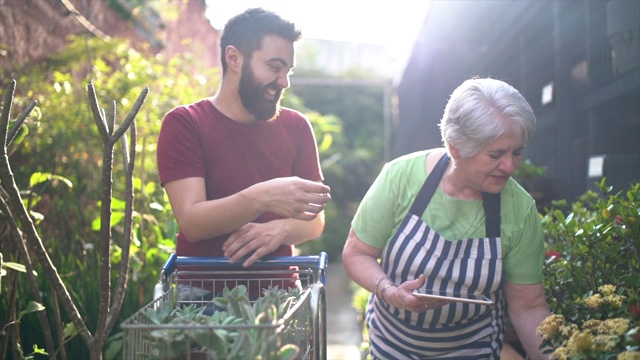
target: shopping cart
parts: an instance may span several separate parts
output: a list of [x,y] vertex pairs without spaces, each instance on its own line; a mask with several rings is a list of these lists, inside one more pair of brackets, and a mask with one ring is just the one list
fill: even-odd
[[[123,331],[123,359],[192,359],[235,358],[233,354],[213,355],[202,350],[204,344],[219,345],[218,335],[222,334],[233,341],[243,338],[253,336],[251,341],[256,342],[255,335],[264,340],[273,355],[281,348],[292,347],[298,351],[294,359],[326,359],[326,314],[325,271],[328,261],[326,252],[315,256],[276,256],[263,258],[248,268],[242,268],[241,262],[234,264],[229,263],[228,258],[216,257],[186,257],[171,255],[161,272],[161,278],[157,286],[155,299],[121,324]],[[212,307],[212,297],[201,289],[211,289],[219,299],[219,288],[232,289],[242,285],[247,289],[280,287],[295,276],[299,297],[282,318],[269,323],[241,324],[202,324],[158,323],[149,317],[149,313],[159,313],[193,307],[197,309],[208,308],[213,309],[209,315],[224,314],[219,307]],[[194,350],[184,351],[179,357],[169,353],[178,348]],[[183,298],[185,287],[199,296]],[[158,337],[164,340],[163,347],[157,344]],[[250,304],[256,304],[256,297],[251,295]],[[245,353],[241,359],[252,358]]]

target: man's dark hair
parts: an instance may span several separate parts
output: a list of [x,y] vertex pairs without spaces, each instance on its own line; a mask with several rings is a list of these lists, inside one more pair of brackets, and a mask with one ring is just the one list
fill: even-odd
[[301,37],[301,31],[296,28],[295,24],[283,19],[273,12],[260,8],[251,8],[231,18],[225,25],[220,39],[221,59],[223,74],[226,73],[227,65],[225,57],[225,50],[227,46],[231,45],[237,48],[245,58],[250,59],[254,52],[261,49],[264,37],[268,35],[276,35],[292,42],[298,41]]

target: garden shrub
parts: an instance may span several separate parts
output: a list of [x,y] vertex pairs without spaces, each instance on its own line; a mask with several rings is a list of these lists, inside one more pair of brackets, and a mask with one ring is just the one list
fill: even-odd
[[567,215],[560,209],[568,207],[565,201],[555,201],[542,220],[546,236],[547,258],[544,268],[544,285],[550,307],[553,314],[542,323],[538,330],[545,340],[545,344],[554,349],[554,356],[563,359],[640,359],[640,183],[632,184],[627,191],[613,192],[604,179],[599,185],[600,194],[589,190],[571,205]]
[[552,311],[556,313],[568,314],[573,311],[576,300],[606,284],[614,284],[621,288],[637,288],[640,283],[640,183],[633,184],[626,192],[613,193],[611,187],[606,187],[604,179],[600,185],[601,195],[589,190],[572,204],[569,214],[565,215],[560,208],[566,205],[565,201],[554,202],[554,206],[547,211],[542,220],[544,230],[546,235],[547,255],[544,284]]

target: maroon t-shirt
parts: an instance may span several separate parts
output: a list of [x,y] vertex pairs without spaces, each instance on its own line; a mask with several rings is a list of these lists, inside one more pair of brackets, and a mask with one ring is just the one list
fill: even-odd
[[[245,124],[234,121],[220,112],[208,98],[192,104],[176,107],[165,115],[157,144],[157,162],[161,184],[174,180],[191,177],[201,177],[205,179],[207,199],[212,200],[229,196],[258,183],[276,178],[293,176],[321,182],[323,178],[319,163],[315,137],[308,119],[302,113],[286,108],[282,108],[278,117],[271,121]],[[179,231],[176,254],[180,256],[223,256],[222,246],[229,234],[192,243]],[[293,256],[293,246],[281,246],[270,255]],[[281,218],[276,214],[267,212],[258,217],[255,222],[262,223]]]

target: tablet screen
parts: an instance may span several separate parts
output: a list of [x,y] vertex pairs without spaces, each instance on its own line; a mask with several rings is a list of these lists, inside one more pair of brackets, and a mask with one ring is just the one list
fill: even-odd
[[462,293],[459,292],[457,293],[445,291],[421,289],[414,291],[414,295],[420,297],[424,297],[445,300],[473,303],[479,304],[490,305],[495,304],[492,300],[483,295],[476,294]]

